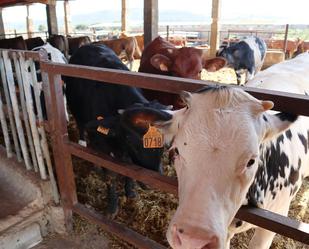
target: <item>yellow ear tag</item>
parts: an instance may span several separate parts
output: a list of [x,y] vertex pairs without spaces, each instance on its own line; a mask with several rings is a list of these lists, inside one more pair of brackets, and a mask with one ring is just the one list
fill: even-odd
[[97,120],[103,120],[105,118],[102,116],[97,116]]
[[101,133],[105,135],[108,135],[110,129],[108,128],[106,128],[102,126],[98,126],[97,130],[100,134]]
[[150,125],[148,130],[144,136],[143,137],[143,147],[146,148],[162,148],[164,144],[163,141],[163,136],[161,132],[155,127]]

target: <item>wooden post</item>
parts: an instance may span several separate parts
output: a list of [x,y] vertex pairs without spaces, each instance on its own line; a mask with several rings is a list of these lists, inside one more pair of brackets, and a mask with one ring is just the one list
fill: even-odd
[[49,36],[53,34],[58,34],[57,16],[56,15],[56,1],[54,0],[50,0],[49,4],[46,5],[47,21],[48,30]]
[[210,49],[210,56],[212,57],[216,56],[216,52],[219,45],[219,33],[220,35],[219,28],[220,30],[219,21],[221,9],[221,0],[212,0],[212,19],[211,30]]
[[5,32],[3,19],[2,14],[2,8],[0,8],[0,39],[4,39],[5,37]]
[[64,17],[65,31],[65,35],[69,35],[72,31],[71,17],[70,13],[70,9],[69,0],[64,0]]
[[155,38],[158,36],[158,0],[144,0],[144,44],[145,46]]
[[27,30],[28,38],[31,38],[32,36],[33,31],[34,33],[33,25],[33,21],[30,16],[30,6],[28,5],[26,5],[27,11],[26,24],[27,22]]
[[126,0],[121,0],[122,2],[121,20],[121,30],[122,32],[126,32],[127,30],[127,11]]

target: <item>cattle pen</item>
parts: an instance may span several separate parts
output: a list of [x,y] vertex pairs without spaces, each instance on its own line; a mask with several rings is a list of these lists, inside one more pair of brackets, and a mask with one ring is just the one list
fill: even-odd
[[[108,156],[99,154],[91,150],[69,141],[64,108],[64,104],[62,96],[61,75],[84,78],[116,84],[121,84],[167,92],[178,93],[182,90],[193,91],[198,89],[206,84],[214,84],[211,82],[172,78],[171,77],[128,72],[124,72],[116,70],[69,65],[62,65],[41,61],[41,68],[43,76],[45,99],[47,108],[48,120],[47,125],[52,138],[52,147],[62,202],[65,214],[67,228],[72,227],[72,212],[76,213],[97,224],[133,245],[139,248],[165,248],[153,241],[144,237],[122,225],[109,220],[100,214],[94,211],[89,209],[78,202],[76,194],[72,161],[71,157],[75,156],[91,162],[97,166],[106,168],[120,174],[127,176],[164,191],[177,195],[177,183],[176,179],[172,179],[134,165],[128,165],[115,160]],[[237,214],[238,218],[304,243],[309,244],[308,224],[303,223],[257,208],[241,208]],[[263,99],[272,99],[276,104],[274,109],[296,114],[309,116],[308,104],[309,96],[300,96],[295,94],[285,93],[244,87],[242,88],[254,96]]]

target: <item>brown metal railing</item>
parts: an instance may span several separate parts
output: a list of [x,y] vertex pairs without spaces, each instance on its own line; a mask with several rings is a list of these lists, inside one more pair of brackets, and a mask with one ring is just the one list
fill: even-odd
[[[198,89],[206,84],[213,84],[213,82],[175,78],[164,76],[130,72],[117,70],[96,68],[84,66],[53,64],[55,63],[41,62],[41,68],[43,76],[45,97],[49,120],[49,126],[52,139],[52,145],[60,190],[65,214],[67,228],[72,228],[72,211],[91,221],[99,225],[128,242],[140,248],[164,248],[163,246],[149,239],[144,237],[121,224],[115,222],[107,219],[97,212],[87,208],[78,202],[76,192],[76,188],[74,180],[74,175],[71,156],[74,155],[91,162],[96,166],[106,168],[115,172],[145,183],[153,187],[170,193],[177,194],[177,181],[175,179],[160,175],[159,173],[148,170],[135,165],[130,165],[116,160],[108,156],[96,152],[69,141],[64,110],[64,104],[62,94],[61,75],[84,78],[107,82],[113,84],[121,84],[174,93],[178,93],[182,90],[193,91]],[[236,217],[256,225],[307,244],[309,244],[309,225],[268,211],[256,208],[241,208]],[[309,109],[307,108],[309,97],[300,95],[253,88],[241,87],[246,91],[256,97],[263,99],[272,99],[276,104],[274,109],[309,116]]]

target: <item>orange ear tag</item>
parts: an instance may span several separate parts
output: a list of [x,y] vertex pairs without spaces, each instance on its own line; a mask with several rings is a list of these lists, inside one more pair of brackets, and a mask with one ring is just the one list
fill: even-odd
[[108,135],[109,131],[109,128],[106,128],[102,126],[98,126],[97,130],[100,134],[101,133],[105,135]]
[[148,130],[146,133],[143,137],[143,147],[146,148],[162,148],[164,144],[163,141],[163,134],[155,127],[150,125]]

